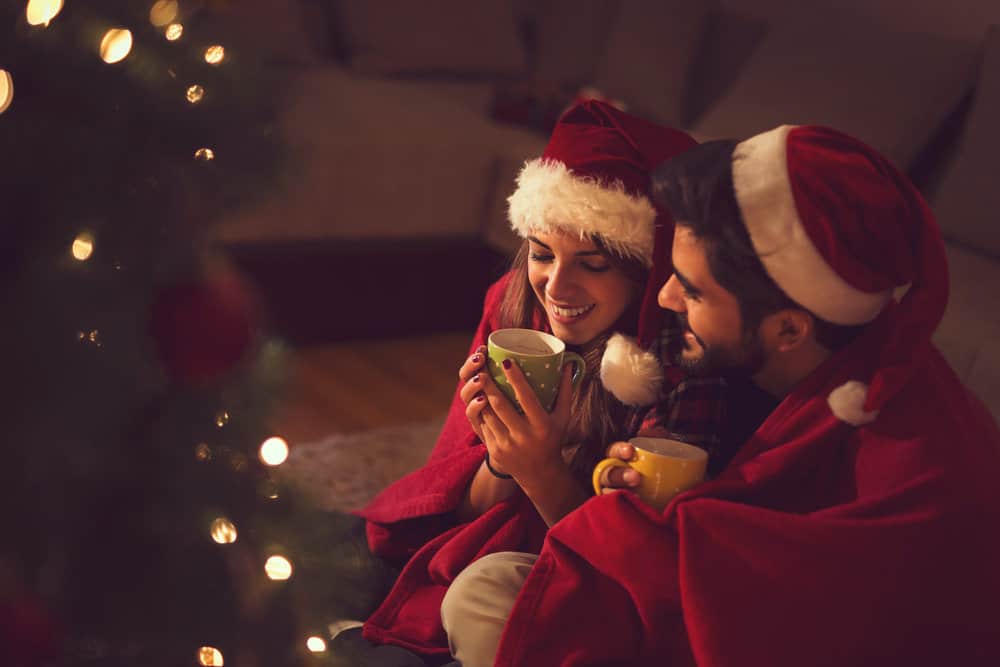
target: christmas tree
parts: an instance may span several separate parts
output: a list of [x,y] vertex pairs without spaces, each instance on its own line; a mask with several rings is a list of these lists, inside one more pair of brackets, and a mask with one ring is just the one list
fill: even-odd
[[[212,3],[126,0],[83,2],[4,0],[0,4],[0,218],[5,260],[0,266],[4,311],[4,461],[0,491],[0,664],[9,665],[64,664],[111,665],[286,665],[324,663],[326,623],[345,614],[351,590],[337,585],[338,567],[350,565],[335,524],[310,509],[274,473],[289,451],[286,442],[265,430],[269,406],[283,388],[286,350],[267,333],[254,293],[210,241],[210,225],[232,207],[248,205],[268,188],[281,164],[274,123],[281,82],[233,35]],[[325,570],[325,582],[310,576]]]

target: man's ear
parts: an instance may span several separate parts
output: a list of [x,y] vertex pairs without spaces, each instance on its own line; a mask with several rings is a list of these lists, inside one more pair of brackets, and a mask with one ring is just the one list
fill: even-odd
[[794,350],[815,338],[815,319],[810,313],[804,310],[795,308],[789,308],[778,311],[767,316],[764,323],[767,330],[766,334],[772,343],[774,349],[780,352],[786,352]]

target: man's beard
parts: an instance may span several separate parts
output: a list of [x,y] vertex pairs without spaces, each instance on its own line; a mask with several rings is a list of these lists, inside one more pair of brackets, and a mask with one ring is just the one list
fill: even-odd
[[[752,377],[763,367],[766,355],[758,337],[756,327],[752,328],[745,327],[741,334],[741,342],[735,346],[709,345],[689,327],[686,314],[678,313],[677,318],[681,328],[681,335],[670,351],[670,355],[674,363],[690,375],[697,376],[729,376]],[[684,331],[692,333],[701,349],[701,353],[698,357],[685,356],[683,352],[695,349],[683,336]]]

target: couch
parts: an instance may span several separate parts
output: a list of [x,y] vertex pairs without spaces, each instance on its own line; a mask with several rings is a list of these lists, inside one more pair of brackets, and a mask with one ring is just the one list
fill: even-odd
[[236,212],[215,226],[214,236],[255,279],[272,307],[275,322],[295,340],[306,341],[472,328],[483,289],[500,271],[517,241],[507,229],[504,204],[520,164],[541,152],[554,115],[586,86],[652,120],[684,128],[699,139],[742,138],[782,123],[823,123],[853,133],[890,156],[921,187],[938,216],[951,260],[952,298],[936,340],[957,372],[1000,418],[1000,351],[990,344],[1000,332],[1000,231],[997,226],[1000,197],[989,158],[1000,153],[1000,134],[993,119],[1000,117],[1000,29],[968,26],[963,36],[866,19],[842,8],[770,2],[771,14],[740,12],[731,3],[676,0],[599,0],[370,2],[366,0],[246,0],[232,16],[254,34],[270,65],[285,72],[289,86],[278,128],[288,157],[277,186],[261,203]]

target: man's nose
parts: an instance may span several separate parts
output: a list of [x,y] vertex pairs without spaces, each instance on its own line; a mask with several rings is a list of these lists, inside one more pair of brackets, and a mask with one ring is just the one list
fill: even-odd
[[669,309],[676,312],[683,312],[686,310],[682,296],[681,286],[674,273],[658,292],[658,303],[662,308]]

